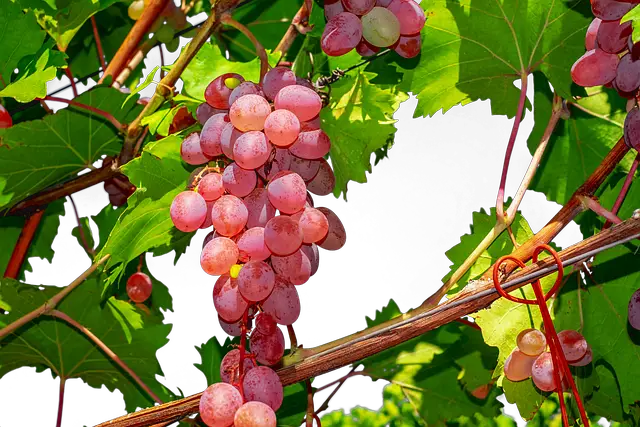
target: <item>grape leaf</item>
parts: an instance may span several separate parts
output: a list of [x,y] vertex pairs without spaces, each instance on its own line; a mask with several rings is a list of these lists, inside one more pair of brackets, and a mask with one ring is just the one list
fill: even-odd
[[632,22],[632,29],[633,27],[632,38],[633,42],[636,43],[640,40],[640,21],[640,8],[635,7],[629,11],[625,16],[623,16],[620,22],[622,23],[630,21]]
[[303,383],[297,383],[284,387],[284,398],[282,406],[276,411],[277,425],[281,427],[297,427],[301,425],[305,416],[307,407],[307,392]]
[[330,157],[336,180],[334,194],[337,198],[342,193],[346,199],[347,183],[352,180],[361,183],[366,182],[366,172],[371,172],[371,154],[387,144],[389,139],[393,139],[395,131],[393,115],[402,101],[408,98],[407,94],[392,86],[373,85],[369,79],[374,75],[361,70],[346,75],[332,85],[329,106],[321,111],[322,128],[331,139]]
[[232,342],[228,337],[223,344],[220,344],[215,336],[200,346],[196,348],[201,358],[201,362],[193,365],[204,374],[208,385],[213,384],[217,382],[221,382],[220,370],[220,366],[222,359],[227,352],[231,350],[230,346]]
[[[104,118],[74,107],[60,109],[57,113],[38,120],[24,122],[7,129],[0,130],[0,206],[8,207],[30,195],[49,186],[73,177],[86,168],[91,168],[93,163],[105,154],[117,154],[121,147],[120,136],[117,129]],[[121,123],[134,119],[142,107],[134,102],[128,103],[124,108],[120,108],[126,95],[112,88],[98,87],[79,96],[75,101],[112,113]]]
[[515,115],[520,90],[514,86],[513,81],[538,69],[546,75],[559,93],[566,98],[570,98],[571,79],[569,71],[574,61],[584,53],[584,35],[591,19],[586,15],[590,3],[586,0],[569,1],[543,0],[521,4],[517,2],[501,0],[465,0],[461,1],[431,0],[421,2],[428,18],[422,31],[423,45],[422,53],[417,61],[405,61],[413,68],[404,75],[410,82],[410,90],[419,98],[415,116],[431,116],[441,109],[445,112],[457,104],[466,104],[479,99],[490,100],[493,114]]
[[[139,407],[153,406],[153,400],[143,391],[109,358],[84,335],[72,326],[56,318],[42,316],[37,320],[26,325],[0,342],[0,376],[24,366],[35,367],[38,372],[50,369],[54,377],[71,378],[80,378],[95,389],[104,385],[111,391],[118,389],[124,396],[126,409],[129,413]],[[162,324],[159,319],[144,313],[125,301],[110,298],[104,307],[100,306],[100,284],[94,279],[89,279],[66,297],[57,308],[90,330],[112,350],[157,394],[163,399],[170,400],[173,394],[155,379],[162,371],[156,358],[156,351],[167,343],[171,325]],[[3,279],[0,283],[0,307],[9,313],[0,315],[0,328],[5,326],[40,305],[60,291],[57,287],[40,287]]]
[[[100,251],[106,242],[110,233],[122,212],[127,208],[121,207],[115,208],[109,204],[96,215],[89,217],[82,217],[83,229],[86,237],[91,247],[96,253]],[[74,227],[71,234],[78,239],[78,243],[83,246],[80,236],[78,227]],[[98,230],[98,236],[93,236],[91,228],[89,226],[89,220],[94,223]]]

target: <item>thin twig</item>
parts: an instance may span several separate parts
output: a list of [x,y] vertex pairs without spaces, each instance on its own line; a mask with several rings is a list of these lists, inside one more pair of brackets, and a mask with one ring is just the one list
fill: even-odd
[[260,71],[260,82],[262,82],[263,77],[267,72],[269,67],[267,53],[262,45],[253,34],[246,26],[241,23],[237,21],[228,13],[223,13],[219,20],[223,23],[230,26],[236,29],[246,36],[252,43],[260,60],[261,64]]
[[[621,189],[611,210],[614,215],[617,215],[627,195],[633,180],[636,172],[640,163],[640,152],[634,160],[628,173]],[[607,220],[602,228],[608,228],[611,224],[611,222]]]
[[290,349],[291,353],[296,351],[298,347],[297,338],[294,329],[292,325],[287,325],[287,329],[290,341]]
[[357,366],[354,366],[349,373],[344,376],[335,382],[331,383],[320,388],[315,391],[318,392],[332,385],[337,383],[338,385],[318,408],[315,412],[316,415],[328,408],[329,403],[346,381],[348,379],[354,376],[363,374],[363,372],[355,372]]
[[64,71],[70,82],[70,83],[74,97],[78,97],[78,92],[74,78],[69,64],[64,70]]
[[94,37],[96,44],[98,59],[103,71],[106,70],[106,66],[105,57],[96,21],[94,14],[91,18],[91,22],[93,30]]
[[316,389],[316,393],[318,393],[337,384],[344,382],[347,379],[353,376],[363,375],[364,373],[361,371],[356,371],[354,370],[358,367],[354,367],[350,372],[343,376],[337,379]]
[[57,97],[47,96],[41,99],[54,102],[60,102],[68,104],[75,107],[89,111],[104,118],[114,125],[119,132],[124,129],[123,125],[110,113],[106,111],[84,104],[75,101]]
[[34,213],[27,218],[16,243],[4,273],[4,277],[7,278],[16,279],[20,272],[30,246],[38,227],[45,212],[44,207],[43,209]]
[[165,75],[165,69],[164,71],[165,63],[163,49],[163,45],[159,46],[160,66],[160,79],[163,79]]
[[313,427],[314,405],[313,397],[314,395],[313,388],[309,379],[305,379],[305,383],[307,395],[307,407],[305,421],[306,419],[306,427]]
[[469,321],[468,319],[464,318],[461,318],[457,319],[457,323],[458,322],[475,329],[477,330],[481,330],[481,328],[477,323]]
[[61,376],[60,379],[59,392],[59,396],[57,416],[56,427],[61,427],[62,416],[63,412],[64,399],[65,389],[66,378],[65,378]]
[[80,239],[84,248],[87,253],[93,256],[95,253],[94,249],[89,245],[85,234],[83,225],[82,225],[76,205],[72,196],[70,194],[68,197],[71,203],[75,216],[78,226]]
[[621,224],[622,220],[602,206],[601,204],[591,197],[585,196],[579,196],[579,200],[588,208],[598,215],[615,224]]

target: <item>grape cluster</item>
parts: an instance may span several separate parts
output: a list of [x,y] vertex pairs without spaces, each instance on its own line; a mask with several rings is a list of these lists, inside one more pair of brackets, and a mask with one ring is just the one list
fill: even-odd
[[152,291],[152,284],[151,280],[147,274],[141,272],[137,272],[130,276],[128,280],[127,279],[126,290],[128,295],[131,300],[136,303],[142,303],[147,300],[150,296]]
[[[547,349],[547,341],[544,333],[536,329],[526,329],[519,334],[516,340],[517,347],[512,352],[505,361],[504,370],[506,378],[515,382],[522,381],[531,377],[537,388],[546,392],[554,391],[558,388],[555,386],[553,357]],[[579,332],[572,330],[564,330],[558,333],[558,339],[568,364],[574,366],[585,366],[591,363],[593,357],[591,348],[587,343],[585,339]],[[565,375],[561,371],[561,376]]]
[[12,118],[10,114],[3,105],[0,104],[0,129],[4,128],[8,128],[12,127],[13,123]]
[[331,0],[324,3],[324,11],[327,21],[321,40],[321,48],[328,56],[339,56],[347,53],[354,49],[362,56],[372,56],[382,48],[388,47],[392,49],[404,58],[412,58],[420,54],[421,44],[420,32],[426,21],[424,12],[418,3],[413,0]]
[[[108,193],[110,202],[114,207],[118,207],[124,205],[129,197],[135,192],[136,188],[128,179],[125,175],[119,174],[104,181],[104,190]],[[103,161],[102,167],[108,167],[113,162],[114,158],[108,156]]]
[[[214,384],[205,392],[200,403],[200,415],[209,426],[275,426],[275,412],[282,404],[283,390],[277,374],[269,367],[279,362],[285,351],[284,335],[279,326],[293,325],[300,313],[300,300],[295,286],[304,284],[317,271],[319,263],[319,247],[329,250],[339,250],[346,242],[345,230],[337,215],[327,208],[315,208],[311,194],[328,195],[334,190],[335,178],[331,167],[325,158],[332,143],[320,126],[321,99],[308,81],[300,79],[287,67],[275,67],[265,74],[262,84],[253,83],[234,73],[222,74],[209,84],[204,94],[206,102],[198,107],[196,116],[203,125],[201,132],[189,134],[181,144],[181,158],[190,165],[207,165],[194,171],[191,188],[178,194],[172,202],[170,213],[173,223],[179,230],[187,232],[214,227],[205,238],[201,255],[201,266],[206,273],[219,277],[213,287],[213,301],[223,330],[233,336],[249,336],[249,353],[236,349],[227,354],[221,363],[221,377],[225,383]],[[267,420],[256,425],[254,419]]]

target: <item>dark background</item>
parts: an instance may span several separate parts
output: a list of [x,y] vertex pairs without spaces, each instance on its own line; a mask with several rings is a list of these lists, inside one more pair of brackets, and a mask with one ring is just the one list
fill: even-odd
[[[317,345],[364,327],[364,314],[370,315],[390,298],[394,298],[404,311],[417,306],[439,286],[450,265],[444,253],[459,241],[461,235],[468,232],[473,210],[493,208],[505,149],[513,120],[491,116],[489,103],[478,102],[426,119],[412,119],[416,99],[411,99],[402,105],[396,115],[399,120],[395,145],[386,158],[376,165],[367,185],[350,184],[347,202],[326,198],[316,204],[330,207],[342,218],[349,234],[347,247],[339,253],[323,253],[319,273],[303,290],[303,314],[296,324],[299,342],[306,346]],[[158,258],[146,257],[152,272],[168,286],[175,298],[175,312],[168,318],[174,325],[171,341],[158,355],[167,375],[163,381],[173,390],[191,394],[204,388],[204,378],[192,364],[200,358],[193,348],[216,334],[216,317],[209,303],[210,281],[199,267],[200,243],[206,233],[200,232],[175,269],[169,256]],[[21,369],[0,380],[0,402],[8,409],[14,402],[26,403],[32,410],[22,414],[26,425],[55,425],[57,384],[47,375],[34,375],[31,369]],[[89,388],[77,380],[68,384],[64,408],[64,426],[92,425],[103,419],[125,413],[119,394]],[[68,207],[54,246],[56,254],[52,264],[35,262],[33,281],[67,281],[89,260],[71,233],[75,221]],[[356,377],[346,385],[331,406],[348,408],[356,404],[379,408],[382,384]],[[530,113],[522,124],[511,164],[507,195],[514,195],[530,159],[525,143],[532,124]],[[559,209],[557,205],[547,202],[541,194],[529,193],[525,197],[520,208],[535,232]],[[106,197],[99,186],[76,196],[81,216],[96,214],[106,203]],[[571,226],[556,242],[563,246],[579,239],[577,228]]]

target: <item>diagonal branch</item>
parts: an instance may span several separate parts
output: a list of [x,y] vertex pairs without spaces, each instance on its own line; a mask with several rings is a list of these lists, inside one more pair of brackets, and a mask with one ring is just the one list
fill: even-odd
[[97,23],[94,14],[91,18],[91,22],[95,41],[96,45],[99,62],[103,70],[106,70],[106,66],[105,57],[103,49],[101,40],[97,26]]
[[36,231],[46,210],[43,208],[42,210],[35,212],[27,218],[12,253],[4,273],[4,277],[7,278],[16,279],[19,274]]
[[312,7],[313,1],[309,0],[305,0],[301,7],[293,18],[291,24],[283,37],[274,50],[274,52],[280,52],[283,57],[290,48],[298,34],[303,34],[303,29],[307,26]]

